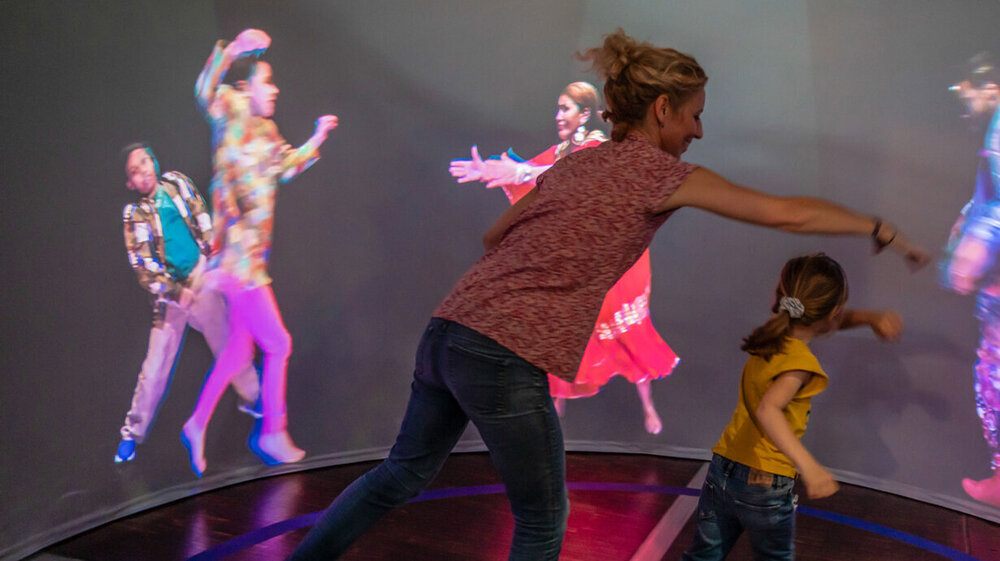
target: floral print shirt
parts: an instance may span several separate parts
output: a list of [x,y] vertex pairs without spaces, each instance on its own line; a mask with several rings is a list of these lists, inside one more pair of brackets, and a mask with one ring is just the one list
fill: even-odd
[[214,175],[211,188],[214,217],[214,232],[211,266],[221,268],[235,278],[245,290],[269,284],[268,264],[272,240],[274,207],[278,183],[287,181],[306,169],[318,159],[317,147],[308,141],[296,150],[286,142],[271,119],[252,114],[248,97],[237,89],[220,83],[231,62],[226,55],[224,42],[219,41],[198,78],[195,89],[196,99],[212,128],[214,155]]

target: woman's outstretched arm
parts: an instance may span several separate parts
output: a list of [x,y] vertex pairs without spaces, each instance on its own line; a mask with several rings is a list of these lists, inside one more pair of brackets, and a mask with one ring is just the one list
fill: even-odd
[[665,199],[658,210],[664,212],[687,206],[699,208],[730,219],[801,234],[872,236],[877,248],[889,248],[900,254],[916,269],[930,262],[930,256],[921,248],[904,237],[895,226],[871,216],[861,214],[829,201],[820,198],[774,196],[732,183],[721,176],[705,168],[700,168],[692,173],[671,196]]

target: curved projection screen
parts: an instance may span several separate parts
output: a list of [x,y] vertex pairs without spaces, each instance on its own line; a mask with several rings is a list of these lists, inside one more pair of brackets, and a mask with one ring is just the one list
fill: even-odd
[[[481,235],[509,204],[502,191],[451,178],[448,163],[477,147],[484,157],[508,150],[529,158],[557,143],[556,101],[566,83],[594,79],[572,56],[621,25],[632,36],[694,54],[709,74],[703,137],[684,158],[767,193],[820,196],[888,219],[939,256],[959,212],[972,195],[985,124],[962,118],[963,108],[948,87],[964,77],[970,56],[1000,48],[995,39],[1000,3],[967,0],[852,2],[622,1],[261,2],[233,1],[168,5],[158,2],[5,2],[0,28],[2,183],[3,389],[0,393],[0,557],[13,558],[113,518],[232,482],[288,471],[380,457],[388,450],[403,414],[415,346],[430,313],[463,271],[481,255]],[[991,454],[977,412],[974,368],[979,340],[976,298],[942,289],[933,265],[912,275],[896,255],[872,256],[867,240],[794,236],[684,208],[663,227],[651,246],[652,292],[648,306],[657,330],[681,360],[671,375],[650,386],[663,431],[649,434],[634,384],[615,377],[596,396],[568,401],[563,424],[568,448],[707,458],[736,403],[742,337],[766,319],[777,272],[790,256],[823,250],[845,265],[853,307],[897,309],[907,324],[902,342],[889,345],[860,329],[817,341],[812,347],[832,379],[828,390],[813,401],[814,418],[803,442],[842,480],[917,498],[1000,522],[1000,509],[966,495],[961,480],[989,478]],[[310,137],[316,117],[330,112],[340,118],[312,168],[279,189],[270,270],[278,303],[294,342],[287,384],[290,434],[308,454],[302,463],[268,467],[246,447],[254,419],[238,412],[236,394],[227,390],[207,432],[205,476],[196,479],[179,436],[213,360],[201,333],[189,329],[155,420],[132,462],[113,462],[149,336],[152,308],[127,261],[120,210],[138,197],[127,188],[120,148],[137,139],[151,142],[163,170],[181,170],[207,195],[211,175],[210,130],[194,104],[193,85],[215,43],[249,27],[265,29],[274,40],[266,55],[280,89],[274,118],[285,138],[297,145]],[[478,436],[470,429],[459,449],[478,449]]]

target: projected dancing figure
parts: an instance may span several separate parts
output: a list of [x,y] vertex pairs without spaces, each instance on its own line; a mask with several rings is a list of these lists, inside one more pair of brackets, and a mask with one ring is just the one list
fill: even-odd
[[[649,302],[651,277],[649,255],[647,249],[607,293],[575,378],[567,380],[548,374],[550,391],[560,416],[564,413],[565,400],[595,395],[614,375],[621,375],[635,384],[643,408],[645,429],[652,434],[658,434],[662,428],[662,422],[656,410],[651,393],[650,381],[670,375],[679,360],[676,355],[655,330],[649,315]],[[449,171],[460,183],[479,181],[486,183],[486,188],[502,187],[512,206],[535,186],[535,178],[567,154],[598,145],[608,139],[600,130],[588,130],[587,123],[598,113],[598,91],[588,82],[575,82],[568,85],[558,97],[555,121],[560,142],[527,161],[520,162],[506,154],[483,161],[473,145],[471,160],[452,160]]]
[[[261,399],[263,417],[259,433],[251,436],[250,447],[268,463],[289,463],[301,460],[306,452],[295,445],[287,432],[286,389],[286,368],[291,349],[291,338],[285,327],[272,290],[267,268],[270,252],[275,199],[278,182],[288,181],[314,163],[328,132],[337,126],[337,117],[328,114],[317,120],[314,134],[298,150],[288,145],[271,119],[279,89],[273,84],[271,65],[255,58],[270,45],[270,38],[264,31],[249,29],[242,32],[228,45],[221,41],[215,47],[194,87],[198,103],[212,127],[215,171],[212,186],[215,231],[212,243],[211,271],[228,300],[230,332],[228,342],[207,379],[193,414],[184,425],[182,437],[190,453],[192,469],[200,476],[205,469],[204,440],[206,427],[225,387],[238,370],[238,366],[253,355],[255,342],[264,353]],[[224,77],[233,85],[221,83]]]
[[[151,147],[144,143],[134,143],[123,149],[127,188],[141,195],[141,200],[123,207],[124,235],[129,261],[141,285],[154,297],[152,326],[146,355],[139,373],[130,408],[126,415],[114,461],[118,463],[131,461],[136,456],[136,445],[144,441],[164,395],[188,324],[201,332],[215,356],[222,351],[228,336],[226,308],[223,296],[205,285],[206,260],[212,233],[212,224],[204,200],[191,180],[183,174],[173,171],[160,175],[159,164]],[[248,359],[239,364],[231,382],[239,397],[239,410],[257,416],[255,405],[259,392],[258,374]]]
[[984,437],[991,450],[990,466],[993,471],[993,476],[983,480],[963,479],[962,485],[968,496],[985,503],[1000,506],[1000,402],[1000,271],[997,267],[997,254],[1000,249],[1000,133],[1000,114],[997,110],[1000,92],[996,70],[980,56],[974,59],[973,78],[952,87],[966,105],[970,117],[989,116],[990,120],[980,158],[974,194],[971,200],[966,204],[952,229],[942,264],[941,282],[944,286],[962,294],[977,292],[977,318],[980,322],[981,337],[977,351],[978,359],[974,368],[977,413],[982,422]]

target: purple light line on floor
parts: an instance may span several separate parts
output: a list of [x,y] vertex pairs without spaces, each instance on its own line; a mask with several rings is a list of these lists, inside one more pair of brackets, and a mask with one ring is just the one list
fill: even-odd
[[[954,561],[984,561],[967,554],[918,536],[862,520],[805,506],[799,506],[797,513],[845,525],[876,534],[929,551]],[[321,517],[322,511],[312,513],[285,520],[256,529],[189,557],[187,561],[219,561],[237,552],[291,531],[312,525]],[[644,492],[663,494],[695,496],[700,495],[700,489],[681,487],[605,482],[567,482],[569,490]],[[408,502],[417,502],[467,496],[504,493],[503,484],[490,485],[446,488],[426,491]]]

